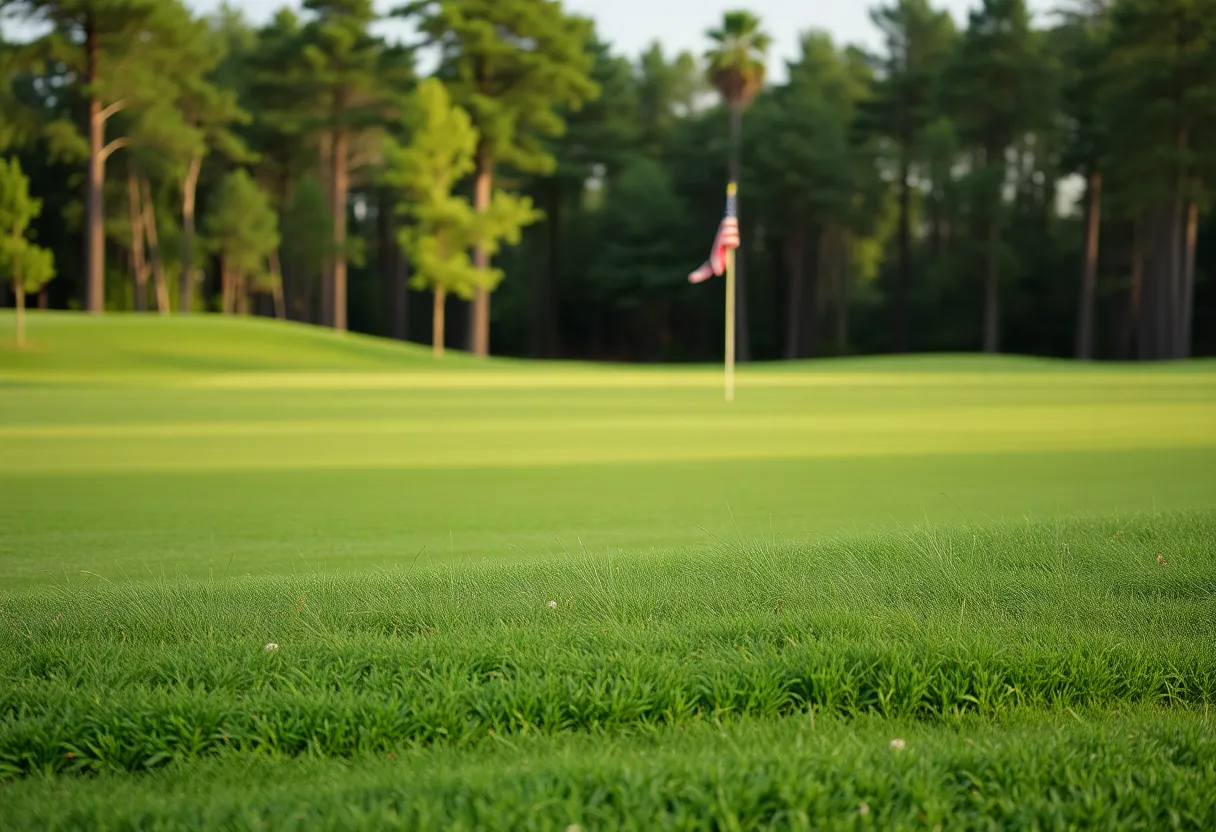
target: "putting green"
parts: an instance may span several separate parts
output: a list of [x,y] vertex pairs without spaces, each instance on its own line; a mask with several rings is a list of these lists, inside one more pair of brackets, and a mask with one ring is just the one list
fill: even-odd
[[7,584],[58,580],[85,570],[107,577],[328,569],[348,570],[440,559],[522,558],[576,548],[642,550],[704,545],[723,535],[805,538],[851,530],[914,524],[1216,508],[1216,364],[1093,366],[1014,358],[939,357],[829,361],[741,369],[738,402],[724,404],[715,368],[631,368],[473,360],[458,354],[439,364],[419,348],[268,321],[32,315],[30,350],[11,348],[12,317],[0,314],[0,577]]

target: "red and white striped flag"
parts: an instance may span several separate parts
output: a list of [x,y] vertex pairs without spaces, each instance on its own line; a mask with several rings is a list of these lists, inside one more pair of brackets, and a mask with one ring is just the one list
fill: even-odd
[[725,214],[719,225],[711,251],[709,260],[689,275],[689,282],[696,284],[723,273],[726,268],[726,250],[740,248],[740,239],[737,218],[737,199],[735,189],[732,182],[728,192]]

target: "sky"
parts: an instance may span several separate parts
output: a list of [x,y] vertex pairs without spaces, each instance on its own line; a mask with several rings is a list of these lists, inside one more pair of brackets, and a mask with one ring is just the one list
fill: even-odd
[[[765,29],[775,38],[769,72],[778,79],[784,76],[784,61],[796,58],[799,34],[809,28],[829,31],[838,42],[856,44],[878,51],[882,42],[868,15],[875,0],[733,0],[729,2],[698,0],[565,0],[566,9],[595,19],[599,36],[612,44],[618,53],[635,57],[657,38],[667,51],[691,50],[698,54],[706,48],[704,31],[717,23],[727,9],[746,8],[761,17]],[[251,20],[261,22],[284,4],[284,0],[230,0],[231,5],[242,7]],[[949,9],[961,24],[965,23],[967,11],[978,5],[978,0],[936,0],[935,7]],[[1060,5],[1060,0],[1028,0],[1040,24],[1047,22],[1052,9]],[[220,0],[188,0],[199,11],[211,11],[219,5]],[[377,0],[377,7],[384,11],[403,4],[402,0]],[[387,24],[386,33],[409,34],[399,25]],[[300,5],[297,0],[287,5]]]

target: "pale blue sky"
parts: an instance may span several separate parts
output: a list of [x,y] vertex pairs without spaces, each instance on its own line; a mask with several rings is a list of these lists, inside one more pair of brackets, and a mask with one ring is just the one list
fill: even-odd
[[[839,42],[856,43],[876,50],[882,44],[869,19],[869,10],[875,3],[871,0],[734,0],[728,3],[717,0],[564,0],[568,9],[595,19],[600,36],[612,43],[618,51],[634,57],[656,38],[669,50],[689,49],[699,54],[705,47],[704,31],[720,19],[724,11],[734,8],[748,8],[760,16],[775,42],[770,70],[777,76],[783,75],[783,62],[796,54],[799,33],[812,28],[828,30]],[[260,22],[284,4],[283,0],[230,0],[231,4],[243,8],[250,18]],[[960,23],[965,22],[967,10],[978,4],[978,0],[935,0],[936,7],[950,9]],[[1028,0],[1041,23],[1065,0]],[[189,0],[196,9],[208,11],[219,5],[220,0]],[[402,0],[377,0],[377,7],[385,11],[403,4]]]

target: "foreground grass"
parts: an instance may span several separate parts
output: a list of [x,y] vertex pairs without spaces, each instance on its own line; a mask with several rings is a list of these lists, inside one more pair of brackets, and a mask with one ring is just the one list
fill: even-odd
[[564,562],[386,572],[380,574],[59,587],[0,597],[4,641],[0,657],[0,774],[142,769],[233,751],[337,757],[386,752],[408,745],[476,746],[491,737],[588,732],[608,735],[738,717],[773,718],[809,713],[939,720],[970,713],[990,717],[1014,710],[1157,705],[1203,707],[1216,699],[1216,518],[1204,513],[1119,522],[1074,522],[859,537],[812,545],[734,544],[701,556],[643,559],[572,558]]
[[105,773],[96,778],[36,777],[0,786],[0,817],[12,829],[548,829],[746,829],[750,828],[1021,829],[1117,828],[1207,830],[1216,825],[1216,728],[1208,713],[1137,708],[1114,716],[1081,712],[1010,716],[995,722],[964,717],[938,726],[865,717],[846,723],[830,717],[706,722],[623,737],[579,736],[496,738],[471,751],[414,748],[347,761],[233,755],[195,763],[177,763],[140,778]]

